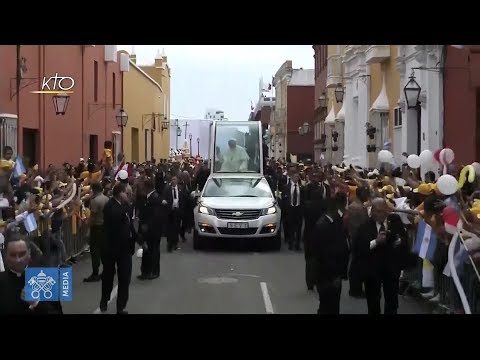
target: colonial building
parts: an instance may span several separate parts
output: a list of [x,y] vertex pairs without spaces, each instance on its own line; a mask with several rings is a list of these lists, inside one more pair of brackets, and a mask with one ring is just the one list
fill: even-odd
[[327,88],[326,101],[328,115],[325,117],[321,135],[325,140],[324,144],[325,160],[334,164],[340,164],[344,158],[344,147],[345,139],[344,135],[345,121],[345,109],[343,100],[344,88],[343,82],[344,82],[342,59],[344,46],[340,45],[328,45],[327,74],[327,78],[326,82]]
[[153,65],[140,66],[136,64],[136,55],[131,53],[129,62],[130,70],[124,77],[124,107],[129,117],[128,122],[123,134],[123,145],[127,160],[141,162],[153,159],[165,159],[169,158],[170,142],[170,126],[169,122],[170,116],[170,69],[167,63],[167,57],[159,52],[156,57]]
[[[17,46],[0,46],[0,57],[2,61],[0,69],[0,132],[0,148],[8,144],[31,163],[37,163],[42,168],[46,168],[49,163],[59,165],[67,161],[73,164],[78,163],[80,157],[98,159],[106,140],[110,140],[117,144],[120,131],[116,121],[116,116],[122,107],[122,82],[124,72],[120,69],[119,56],[114,45],[22,45],[19,49],[20,76],[17,89]],[[69,89],[67,106],[63,115],[57,115],[54,101],[56,93],[63,89]],[[55,76],[65,78],[61,84],[50,79]],[[50,93],[37,93],[50,90]]]
[[313,160],[313,129],[308,125],[313,122],[314,116],[315,82],[314,69],[293,69],[292,62],[288,59],[279,69],[275,75],[273,82],[273,86],[275,87],[276,101],[275,111],[271,128],[274,128],[273,133],[276,148],[280,149],[288,160],[291,154],[297,156],[298,160],[309,158]]
[[476,45],[467,46],[451,45],[444,47],[445,68],[444,75],[444,97],[445,101],[444,112],[444,146],[452,148],[455,154],[455,162],[466,165],[476,161],[480,161],[480,46]]
[[314,135],[314,161],[319,164],[322,159],[322,154],[326,151],[326,140],[324,128],[324,121],[327,114],[327,96],[326,81],[327,69],[328,45],[313,45],[315,65],[315,70],[314,111],[313,129]]
[[344,76],[345,86],[344,100],[345,124],[345,155],[353,163],[361,166],[378,167],[378,152],[385,147],[391,150],[394,154],[398,155],[398,162],[402,153],[399,138],[394,137],[395,117],[400,96],[400,81],[396,63],[397,55],[397,47],[393,45],[345,45],[343,51]]
[[[443,46],[439,45],[398,45],[397,68],[400,76],[399,87],[399,99],[394,106],[394,126],[393,133],[395,156],[398,160],[403,152],[410,154],[417,154],[426,149],[433,151],[442,147],[443,131],[443,85],[441,68],[443,67],[442,52]],[[419,95],[415,101],[406,101],[405,94],[405,87],[413,84],[419,87]],[[462,74],[455,72],[455,77]]]

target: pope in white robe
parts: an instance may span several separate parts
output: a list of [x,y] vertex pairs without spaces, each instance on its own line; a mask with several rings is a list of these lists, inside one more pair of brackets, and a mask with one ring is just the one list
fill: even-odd
[[220,172],[244,172],[248,171],[248,162],[250,158],[245,149],[241,146],[237,145],[236,140],[232,139],[228,141],[228,148],[224,153],[220,153],[219,149],[217,149],[218,158],[221,164]]

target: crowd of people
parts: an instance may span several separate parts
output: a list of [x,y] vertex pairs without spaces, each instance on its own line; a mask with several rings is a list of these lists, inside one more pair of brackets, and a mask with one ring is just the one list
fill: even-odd
[[[385,304],[384,314],[396,314],[398,310],[398,296],[409,286],[418,286],[426,298],[435,302],[439,292],[439,281],[448,266],[448,246],[454,235],[445,214],[447,209],[454,209],[463,223],[462,233],[471,263],[480,260],[480,186],[479,173],[468,174],[466,182],[464,168],[449,164],[444,171],[458,179],[455,191],[445,194],[439,179],[442,173],[428,172],[422,174],[406,162],[399,166],[384,163],[377,169],[367,169],[344,163],[335,166],[307,163],[287,163],[281,160],[265,159],[264,174],[282,209],[282,232],[289,251],[304,251],[306,288],[319,294],[319,314],[339,314],[342,280],[349,279],[349,296],[366,299],[369,314],[381,314],[382,289]],[[42,172],[36,164],[18,156],[13,161],[13,150],[6,146],[0,164],[0,239],[3,244],[0,273],[0,289],[5,296],[0,296],[0,313],[62,313],[60,302],[37,303],[24,300],[25,268],[39,266],[63,267],[69,265],[62,228],[66,219],[71,218],[72,233],[77,232],[79,226],[88,227],[92,272],[84,282],[103,282],[99,305],[102,312],[107,311],[115,273],[118,277],[117,313],[126,315],[132,269],[132,258],[138,246],[137,255],[142,257],[140,281],[152,281],[160,276],[160,239],[166,235],[168,252],[180,251],[180,244],[193,227],[194,198],[190,193],[202,190],[210,173],[207,162],[190,157],[141,163],[127,162],[123,154],[113,159],[111,145],[107,141],[101,159],[81,159],[76,166],[66,163],[61,166],[50,165]],[[425,242],[424,230],[419,236],[419,229],[429,228],[428,240],[437,239],[432,257],[419,250],[417,244]],[[461,312],[463,308],[456,291],[456,311]],[[28,225],[26,219],[33,215],[37,226]]]
[[[112,156],[111,143],[106,142],[102,158],[98,160],[81,158],[76,166],[66,163],[60,166],[49,165],[44,172],[35,164],[18,156],[13,161],[13,151],[9,146],[4,149],[0,165],[0,233],[3,247],[0,274],[0,289],[9,289],[11,297],[0,297],[0,313],[62,312],[60,302],[54,306],[35,303],[35,306],[24,300],[25,268],[40,266],[59,267],[72,265],[66,250],[62,228],[66,219],[71,218],[71,233],[77,233],[80,227],[88,227],[89,250],[92,262],[92,274],[83,280],[89,282],[102,281],[100,309],[106,312],[112,289],[115,272],[118,276],[117,314],[125,314],[128,300],[128,292],[132,269],[132,258],[136,245],[140,247],[142,260],[140,280],[150,281],[160,276],[160,239],[163,234],[167,237],[167,252],[180,251],[180,240],[186,241],[185,234],[192,231],[194,199],[189,195],[196,189],[202,189],[210,173],[206,164],[200,158],[191,158],[162,160],[158,163],[153,159],[144,163],[126,162],[123,154],[119,154],[115,162]],[[31,228],[26,220],[31,213],[34,217],[36,226]]]
[[[460,235],[462,243],[458,254],[464,248],[463,256],[456,256],[460,263],[455,263],[461,278],[463,266],[476,267],[480,262],[480,164],[461,166],[440,161],[438,157],[427,159],[426,164],[432,169],[438,166],[440,172],[428,171],[421,175],[419,164],[409,166],[406,153],[403,163],[398,167],[389,161],[380,163],[379,168],[364,168],[344,162],[336,166],[329,164],[320,167],[312,162],[289,164],[271,159],[265,170],[266,177],[277,192],[282,209],[282,224],[285,241],[291,251],[299,251],[303,242],[306,266],[305,273],[306,286],[310,291],[316,289],[320,298],[319,314],[339,313],[342,279],[349,279],[349,296],[366,299],[369,314],[381,314],[380,306],[383,289],[384,304],[384,314],[397,314],[399,294],[414,288],[426,299],[433,303],[439,303],[441,279],[446,276],[451,276],[448,261],[448,247],[454,236]],[[465,308],[453,280],[449,278],[454,312],[463,313]],[[453,229],[451,217],[454,213]]]

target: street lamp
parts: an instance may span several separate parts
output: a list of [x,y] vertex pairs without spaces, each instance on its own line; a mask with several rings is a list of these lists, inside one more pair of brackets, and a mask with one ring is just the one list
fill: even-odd
[[200,138],[197,138],[197,156],[199,156],[199,150]]
[[189,136],[190,146],[190,156],[192,156],[192,135],[190,132]]
[[56,114],[57,115],[65,115],[65,114],[68,104],[70,96],[64,93],[60,93],[53,96],[53,102]]
[[405,97],[407,105],[407,109],[410,109],[415,108],[418,106],[421,89],[420,85],[416,82],[415,77],[414,70],[412,70],[412,72],[408,82],[404,88]]
[[338,83],[336,88],[335,91],[335,95],[337,103],[341,103],[343,102],[344,94],[345,93],[344,90],[343,85],[340,83]]
[[180,137],[182,133],[182,131],[180,127],[178,125],[177,128],[177,137]]
[[119,112],[116,116],[117,125],[122,128],[126,126],[128,119],[128,114],[122,109],[121,108]]
[[319,106],[320,108],[324,108],[327,107],[327,98],[325,92],[323,92],[319,97]]
[[124,152],[123,145],[123,137],[124,127],[126,126],[128,119],[128,114],[121,108],[119,112],[116,116],[117,125],[121,128],[121,149],[122,153]]
[[306,134],[309,132],[309,123],[307,122],[306,121],[303,125],[303,133]]

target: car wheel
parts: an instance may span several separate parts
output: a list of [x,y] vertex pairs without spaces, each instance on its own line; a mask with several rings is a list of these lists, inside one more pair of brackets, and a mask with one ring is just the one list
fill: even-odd
[[203,243],[203,238],[199,235],[197,230],[194,230],[193,237],[193,246],[194,250],[200,250],[202,249],[204,244]]

